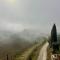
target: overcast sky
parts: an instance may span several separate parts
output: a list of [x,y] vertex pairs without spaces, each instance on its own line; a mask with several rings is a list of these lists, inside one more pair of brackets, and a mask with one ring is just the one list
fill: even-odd
[[59,33],[60,31],[60,0],[0,0],[0,30],[4,30],[18,32],[16,31],[20,32],[18,31],[23,31],[25,29],[29,29],[40,30],[40,32],[47,33],[49,33],[52,27],[53,23],[56,23],[58,31]]

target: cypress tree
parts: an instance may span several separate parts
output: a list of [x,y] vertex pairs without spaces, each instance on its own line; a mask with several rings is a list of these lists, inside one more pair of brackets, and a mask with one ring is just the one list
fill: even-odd
[[51,46],[53,49],[53,53],[57,53],[57,52],[59,49],[59,44],[56,42],[58,42],[57,39],[57,32],[56,25],[54,23],[51,33]]
[[56,25],[54,23],[51,33],[51,41],[53,42],[57,42],[57,32]]

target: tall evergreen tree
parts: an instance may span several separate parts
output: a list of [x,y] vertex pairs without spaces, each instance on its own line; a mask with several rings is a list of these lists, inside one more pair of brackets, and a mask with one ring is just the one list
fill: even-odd
[[56,25],[54,23],[51,33],[51,41],[53,42],[57,42],[57,32]]
[[53,53],[57,53],[57,52],[59,49],[59,45],[57,39],[57,32],[56,25],[54,23],[51,33],[51,46],[53,49]]

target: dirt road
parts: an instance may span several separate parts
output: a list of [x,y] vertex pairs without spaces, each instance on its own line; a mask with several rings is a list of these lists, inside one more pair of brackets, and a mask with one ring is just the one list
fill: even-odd
[[37,60],[46,60],[47,58],[47,48],[49,44],[48,45],[48,41],[42,48],[40,51],[39,55]]

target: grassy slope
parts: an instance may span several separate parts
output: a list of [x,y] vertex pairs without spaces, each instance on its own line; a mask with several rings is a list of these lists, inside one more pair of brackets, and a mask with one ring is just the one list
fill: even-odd
[[34,49],[38,46],[40,45],[38,44],[28,49],[20,55],[16,57],[16,59],[14,60],[27,60],[30,55]]
[[32,47],[28,49],[20,55],[17,56],[16,54],[16,58],[13,60],[36,60],[40,51],[40,48],[46,43],[44,42],[41,44],[37,44]]

